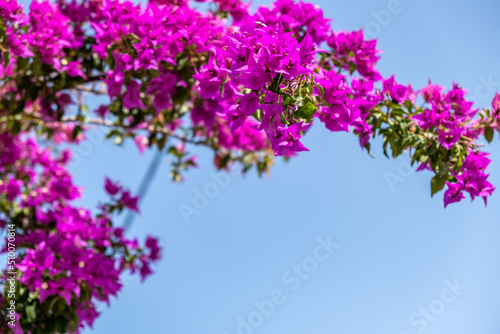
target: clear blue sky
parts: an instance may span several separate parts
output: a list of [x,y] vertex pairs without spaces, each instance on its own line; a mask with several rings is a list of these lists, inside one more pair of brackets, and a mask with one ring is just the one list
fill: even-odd
[[[466,334],[498,334],[500,330],[500,220],[500,192],[495,193],[486,209],[480,200],[471,204],[469,200],[443,208],[442,193],[430,199],[430,173],[404,173],[404,181],[391,189],[385,178],[387,172],[397,174],[405,159],[386,160],[376,143],[375,160],[360,150],[357,139],[351,134],[330,133],[317,124],[302,142],[311,150],[287,163],[278,162],[269,177],[231,175],[229,184],[187,225],[178,210],[180,204],[192,205],[194,188],[201,189],[212,180],[209,173],[214,172],[209,154],[200,151],[200,168],[189,173],[183,185],[172,184],[168,177],[168,164],[164,161],[129,234],[143,237],[146,233],[158,236],[164,249],[162,262],[155,268],[156,274],[143,283],[130,278],[121,294],[86,333],[254,334],[365,334],[443,333]],[[457,1],[401,0],[402,12],[392,16],[388,24],[377,23],[371,12],[386,9],[390,1],[359,0],[339,1],[317,1],[337,29],[351,29],[369,26],[379,40],[379,48],[384,52],[378,68],[384,76],[395,74],[398,81],[420,88],[430,79],[449,88],[454,80],[471,90],[480,106],[488,106],[494,93],[483,82],[492,79],[500,91],[500,46],[498,42],[500,2],[496,1]],[[154,153],[147,152],[141,156],[133,145],[118,148],[106,142],[92,146],[91,151],[74,170],[77,183],[85,186],[84,205],[91,206],[104,197],[102,187],[105,174],[136,190]],[[492,153],[491,182],[500,187],[500,145],[498,135],[487,150]],[[273,289],[277,301],[270,317],[259,318],[254,301],[270,300]],[[318,238],[328,238],[341,245],[330,254],[318,249]],[[311,271],[307,279],[301,279],[291,271],[294,264]],[[239,317],[253,323],[257,328],[237,329]],[[456,278],[459,285],[455,293],[447,288]],[[325,261],[317,263],[310,258],[315,252]],[[254,7],[268,2],[254,1]]]

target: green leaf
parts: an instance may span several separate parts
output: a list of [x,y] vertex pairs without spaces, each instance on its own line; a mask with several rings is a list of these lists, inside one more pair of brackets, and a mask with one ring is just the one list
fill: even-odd
[[486,140],[490,143],[491,143],[494,137],[494,132],[492,128],[488,126],[485,129],[485,135],[484,133]]
[[57,316],[55,320],[55,328],[58,333],[66,333],[66,332],[68,328],[68,323],[67,319],[62,316]]
[[403,109],[399,108],[394,108],[391,112],[391,114],[396,115],[401,115],[401,116],[405,114],[405,111]]
[[282,124],[290,124],[285,117],[283,113],[281,114],[280,115],[280,119]]
[[32,68],[33,74],[38,75],[44,74],[42,72],[42,64],[40,60],[36,58],[33,59]]
[[18,57],[17,60],[17,66],[18,70],[24,70],[27,66],[29,62],[29,59],[21,57]]
[[367,151],[368,155],[373,158],[376,158],[372,155],[371,150],[371,144],[372,143],[368,142],[364,145],[364,147]]
[[[157,144],[159,149],[162,150],[163,150],[167,142],[167,136],[163,134],[160,139],[157,140]],[[151,143],[148,145],[151,146]]]
[[71,327],[72,331],[76,331],[76,330],[78,327],[79,319],[78,315],[74,312],[70,312],[69,314],[70,324],[70,329]]
[[387,147],[389,144],[388,140],[387,142],[386,140],[383,145],[383,154],[388,158],[390,158],[388,154]]
[[[40,89],[35,85],[30,83],[26,86],[26,90],[27,94],[32,101],[34,101],[37,99]],[[28,78],[29,81],[29,77],[25,77]]]
[[4,66],[7,67],[10,61],[10,54],[9,52],[5,52],[3,53],[4,57]]
[[218,167],[220,169],[226,168],[231,158],[231,154],[229,152],[228,154],[227,154],[221,159]]
[[76,125],[73,130],[72,133],[72,139],[75,140],[79,134],[81,131],[82,133],[82,127],[80,125]]
[[12,134],[16,135],[20,133],[22,126],[21,122],[20,121],[16,119],[17,120],[14,120],[12,125],[11,132]]
[[299,107],[295,113],[295,115],[303,119],[309,120],[310,119],[314,116],[315,113],[318,109],[313,103],[309,102],[303,106]]
[[223,98],[224,96],[224,92],[225,82],[226,81],[222,82],[219,88],[219,92]]
[[273,80],[270,85],[270,90],[274,92],[275,93],[279,93],[280,89],[280,85],[283,79],[283,77],[281,73],[279,73]]
[[67,304],[65,300],[59,297],[55,297],[51,302],[49,306],[49,310],[53,310],[52,311],[54,315],[58,315],[62,313],[67,307]]
[[317,87],[321,94],[321,101],[324,101],[324,88],[321,86],[317,84],[314,85]]
[[404,104],[406,107],[409,113],[410,112],[411,112],[413,108],[413,103],[409,100],[405,100]]
[[355,65],[352,61],[349,65],[349,70],[351,75],[353,74],[356,69],[356,63]]
[[35,311],[36,305],[34,304],[29,305],[25,306],[26,316],[28,322],[34,322],[34,321],[36,318],[36,309]]
[[183,158],[181,157],[185,154],[181,152],[177,149],[177,147],[176,146],[172,146],[168,149],[168,153],[169,153],[177,157],[178,158]]
[[283,100],[283,102],[290,105],[294,105],[296,102],[296,101],[291,95],[287,94],[282,94],[281,96]]
[[0,25],[0,42],[1,42],[5,41],[6,37],[5,25],[4,27],[4,25]]
[[177,63],[177,69],[180,70],[187,64],[188,58],[189,57],[183,57],[179,59]]
[[109,139],[117,135],[119,135],[122,133],[119,130],[115,129],[114,129],[110,131],[109,132],[106,136],[107,139]]
[[448,175],[436,175],[432,178],[431,183],[431,197],[435,196],[433,195],[435,194],[443,189],[448,179]]
[[260,108],[253,114],[252,115],[253,117],[260,122],[262,118],[263,114],[262,115],[262,111]]
[[11,110],[11,115],[15,115],[21,113],[24,109],[26,101],[25,99],[20,99],[15,105],[12,111]]

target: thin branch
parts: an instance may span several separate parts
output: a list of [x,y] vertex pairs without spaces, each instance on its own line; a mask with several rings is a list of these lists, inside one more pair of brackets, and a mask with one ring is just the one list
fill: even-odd
[[[161,133],[166,135],[166,136],[175,138],[183,142],[192,144],[196,145],[200,145],[211,146],[205,141],[198,141],[181,136],[177,134],[162,127],[151,125],[144,129],[152,133],[156,132],[157,133]],[[118,127],[122,128],[126,130],[132,130],[132,129],[120,124],[116,124],[113,122],[108,120],[93,118],[88,118],[83,122],[86,124],[90,124],[111,127]],[[79,121],[76,116],[69,116],[67,117],[63,117],[62,120],[64,122],[77,122]]]
[[82,91],[98,95],[107,95],[108,93],[106,89],[105,88],[97,89],[93,86],[91,87],[83,85],[76,85],[76,86],[72,88],[78,91]]

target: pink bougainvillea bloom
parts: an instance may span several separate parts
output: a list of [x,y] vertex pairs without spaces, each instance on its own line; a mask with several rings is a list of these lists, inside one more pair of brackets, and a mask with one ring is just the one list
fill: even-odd
[[105,189],[108,194],[112,196],[116,195],[117,194],[121,191],[121,186],[117,183],[119,182],[113,182],[108,178],[106,176],[105,181]]
[[427,171],[433,171],[432,167],[429,160],[425,163],[421,163],[417,169],[416,168],[417,173],[419,171],[429,170]]
[[140,196],[132,197],[129,191],[123,191],[122,196],[119,201],[125,207],[129,209],[138,213],[139,213],[138,203],[139,197]]
[[459,128],[459,127],[455,125],[451,128],[448,128],[447,131],[440,129],[438,130],[439,134],[438,140],[442,146],[449,150],[457,143],[461,136],[463,129]]
[[63,71],[66,71],[67,74],[74,77],[79,76],[85,79],[87,79],[87,77],[83,72],[81,69],[81,65],[80,65],[79,61],[72,61],[62,68]]
[[391,88],[390,93],[391,98],[399,103],[400,103],[404,102],[407,98],[408,94],[408,88],[405,86],[398,84],[396,85],[395,85]]
[[149,141],[147,137],[146,136],[138,135],[134,138],[134,141],[140,152],[142,154],[149,144]]
[[199,105],[192,109],[190,116],[194,124],[203,124],[207,127],[211,127],[215,123],[216,117],[216,113],[223,110],[222,106],[216,101],[212,100],[204,99]]
[[316,56],[316,53],[321,52],[327,52],[323,50],[317,50],[312,38],[309,34],[310,33],[306,33],[306,35],[298,45],[299,51],[300,60],[301,60],[300,64],[302,65],[306,65],[311,63],[315,60]]
[[453,84],[453,89],[448,92],[445,97],[444,101],[449,103],[453,103],[460,104],[464,101],[464,97],[466,93],[466,91],[460,88],[459,88],[457,84]]
[[160,251],[161,249],[158,244],[158,239],[151,236],[148,236],[145,243],[145,247],[149,249],[150,252],[150,256],[149,256],[152,260],[156,260],[160,258]]
[[500,112],[500,96],[497,92],[492,102],[492,107],[493,111],[495,111]]
[[223,81],[220,73],[220,69],[217,65],[215,61],[214,57],[211,56],[209,60],[208,65],[201,68],[199,72],[195,68],[196,74],[192,77],[199,81],[199,86],[200,96],[204,98],[214,98],[220,95],[219,91]]
[[151,270],[149,265],[147,261],[143,261],[142,264],[142,265],[139,271],[140,272],[141,280],[143,281],[154,272]]
[[265,113],[262,119],[260,124],[254,126],[255,129],[260,131],[263,130],[269,136],[276,136],[277,134],[277,130],[280,124],[280,116],[269,113]]
[[296,123],[288,127],[283,129],[279,129],[276,137],[270,137],[269,139],[271,143],[273,149],[276,156],[281,156],[286,154],[291,151],[295,152],[306,151],[310,151],[298,140],[302,137],[301,130],[303,125],[303,121],[299,123]]
[[115,62],[117,63],[117,68],[119,69],[123,69],[126,71],[132,70],[134,61],[131,55],[125,54],[115,52],[114,55]]
[[111,70],[107,72],[105,82],[107,83],[108,89],[108,93],[110,98],[120,95],[122,89],[124,77],[123,73],[124,72]]
[[[242,74],[238,77],[238,82],[244,86],[250,89],[259,89],[272,81],[271,73],[266,73],[260,64],[255,64],[250,63],[250,64],[245,66],[238,69]],[[249,59],[254,59],[253,57]]]
[[410,119],[414,120],[417,125],[421,128],[425,130],[426,130],[438,125],[440,120],[440,116],[433,110],[426,109],[423,113],[419,113],[410,117]]
[[282,113],[284,109],[283,104],[283,99],[282,95],[274,93],[270,91],[266,91],[264,101],[261,107],[265,114],[273,115],[277,116],[281,114]]
[[148,69],[158,69],[156,62],[154,58],[154,50],[150,49],[142,52],[142,53],[134,62],[134,68],[137,72],[140,68],[147,70]]
[[462,192],[462,188],[460,184],[450,183],[451,182],[446,182],[447,186],[448,184],[448,188],[446,191],[444,195],[444,201],[445,209],[449,204],[461,201],[465,197]]
[[443,101],[442,92],[445,88],[440,86],[436,84],[432,84],[430,80],[429,79],[429,84],[425,87],[423,88],[419,91],[426,102],[435,102],[437,103]]
[[407,99],[411,101],[414,105],[415,104],[417,97],[417,92],[415,92],[411,84],[408,84],[407,87]]
[[368,124],[364,122],[359,122],[361,123],[357,124],[355,128],[359,138],[360,145],[363,149],[365,146],[369,141],[373,132],[370,130],[374,127],[372,125],[368,125]]
[[383,92],[386,93],[390,94],[391,89],[397,84],[396,80],[394,75],[389,78],[382,81]]
[[140,97],[140,93],[139,88],[140,86],[138,82],[134,80],[131,80],[127,87],[127,90],[123,98],[123,103],[126,108],[131,109],[135,107],[142,109],[142,108],[146,108]]
[[13,178],[9,178],[8,182],[7,183],[0,186],[0,191],[1,191],[5,192],[9,201],[13,201],[15,198],[21,194],[21,192],[20,188],[22,184],[22,182]]
[[331,103],[330,107],[325,107],[320,109],[319,116],[320,120],[325,124],[325,127],[331,131],[349,131],[349,126],[352,122],[351,116],[349,110],[345,104],[339,101],[337,102]]
[[488,196],[491,196],[495,189],[491,183],[487,181],[489,175],[485,172],[491,161],[488,157],[489,154],[481,152],[470,152],[464,162],[462,168],[462,173],[456,176],[463,189],[471,195],[472,201],[476,197],[482,197],[486,205]]
[[57,104],[62,108],[64,108],[69,105],[74,104],[74,102],[69,94],[65,93],[60,93],[55,95],[57,95]]
[[248,94],[243,95],[241,99],[241,108],[243,112],[246,116],[249,116],[253,114],[259,107],[259,98],[255,92],[252,92]]
[[105,118],[108,113],[109,113],[109,109],[108,107],[104,105],[100,105],[94,112],[102,118]]

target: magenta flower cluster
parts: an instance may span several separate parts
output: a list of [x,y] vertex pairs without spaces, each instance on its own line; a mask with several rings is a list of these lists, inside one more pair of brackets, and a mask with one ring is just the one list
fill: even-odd
[[[227,120],[230,127],[234,131],[247,122],[247,118],[256,112],[258,108],[262,108],[262,119],[259,126],[254,127],[258,130],[264,130],[276,155],[285,155],[289,152],[307,150],[300,142],[302,123],[293,124],[289,129],[283,126],[280,117],[284,110],[282,98],[278,92],[269,86],[275,85],[277,90],[285,84],[281,82],[293,82],[311,71],[306,67],[312,64],[316,53],[315,47],[310,36],[306,36],[300,43],[293,37],[291,32],[286,33],[282,26],[268,27],[261,23],[254,23],[241,27],[239,32],[226,37],[227,45],[217,50],[216,55],[210,59],[209,64],[201,67],[200,72],[194,76],[199,82],[200,97],[217,101],[217,105],[212,110],[220,110],[219,115]],[[240,89],[252,90],[244,95]],[[263,94],[265,99],[261,102],[259,96]]]
[[13,224],[17,227],[16,244],[21,255],[17,264],[17,270],[22,274],[18,282],[29,291],[30,295],[38,297],[39,303],[43,304],[46,300],[53,305],[61,297],[66,309],[74,311],[79,320],[78,327],[83,328],[85,324],[90,326],[99,313],[96,309],[96,302],[104,302],[109,304],[111,296],[116,296],[122,287],[120,276],[125,269],[133,272],[138,271],[143,279],[152,273],[150,266],[160,258],[160,251],[156,239],[148,236],[144,248],[140,247],[137,240],[129,240],[123,234],[123,229],[111,227],[111,208],[125,207],[137,211],[137,199],[118,185],[106,180],[106,189],[108,193],[119,196],[117,201],[99,207],[100,213],[96,215],[87,209],[73,205],[72,202],[80,197],[81,189],[73,184],[72,179],[65,166],[72,157],[67,150],[56,157],[47,149],[41,147],[31,138],[22,139],[3,132],[0,136],[0,197],[4,195],[9,202],[9,212],[1,211],[0,216],[1,228]]
[[457,202],[464,198],[463,192],[468,192],[473,200],[476,197],[482,197],[486,204],[488,195],[490,197],[495,188],[487,180],[488,175],[485,171],[492,160],[486,157],[490,154],[480,152],[478,153],[471,152],[464,161],[461,173],[455,173],[455,176],[458,182],[454,183],[447,182],[448,188],[444,195],[444,199],[445,207],[451,203]]

